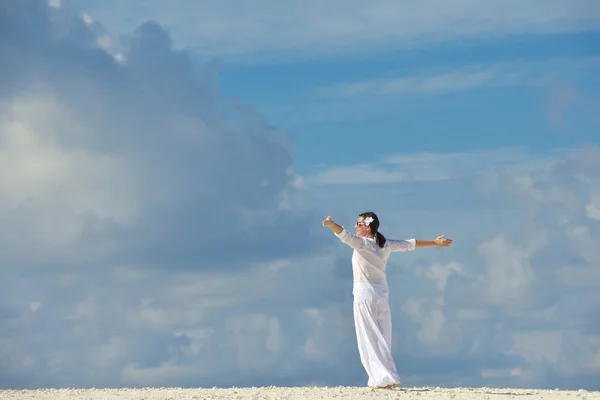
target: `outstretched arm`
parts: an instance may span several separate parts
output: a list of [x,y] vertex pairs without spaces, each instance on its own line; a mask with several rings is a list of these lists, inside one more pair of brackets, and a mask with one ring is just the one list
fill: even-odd
[[436,246],[444,247],[452,245],[453,239],[447,239],[442,235],[433,240],[414,239],[404,240],[396,240],[388,239],[389,244],[391,252],[398,252],[411,251],[417,248],[429,247]]
[[416,248],[429,247],[433,246],[446,247],[451,245],[453,241],[453,240],[449,238],[445,238],[445,237],[446,236],[442,235],[435,238],[437,239],[431,240],[425,240],[417,239],[415,245]]
[[328,228],[335,233],[338,238],[344,243],[355,249],[360,250],[363,244],[363,240],[359,237],[353,234],[346,230],[341,226],[331,220],[331,217],[327,217],[323,222],[322,225]]
[[339,225],[332,220],[330,216],[329,216],[323,221],[322,225],[328,228],[334,232],[335,234],[339,234],[343,231],[343,227]]

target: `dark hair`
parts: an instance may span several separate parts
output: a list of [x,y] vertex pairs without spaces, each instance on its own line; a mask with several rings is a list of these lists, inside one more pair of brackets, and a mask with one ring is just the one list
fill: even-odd
[[374,219],[369,225],[373,234],[374,232],[376,242],[380,248],[383,248],[386,242],[386,238],[378,231],[380,224],[379,220],[377,216],[374,212],[369,211],[359,214],[359,216],[365,218],[370,217]]

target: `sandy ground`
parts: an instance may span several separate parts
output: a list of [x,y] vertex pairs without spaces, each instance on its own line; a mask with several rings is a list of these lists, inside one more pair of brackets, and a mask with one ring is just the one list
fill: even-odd
[[29,390],[6,390],[0,391],[0,400],[9,399],[72,400],[76,399],[95,400],[110,400],[114,399],[125,400],[165,400],[169,399],[180,400],[188,399],[203,400],[242,400],[246,399],[259,400],[284,399],[293,400],[350,399],[354,400],[379,398],[388,399],[435,400],[476,400],[499,400],[512,399],[535,400],[542,399],[546,400],[561,399],[586,400],[600,400],[600,392],[580,390],[576,391],[552,390],[502,389],[472,388],[435,388],[431,387],[413,388],[403,388],[372,391],[368,388],[348,387],[299,387],[295,388],[261,387],[263,388],[195,389],[166,388],[128,389],[51,389]]

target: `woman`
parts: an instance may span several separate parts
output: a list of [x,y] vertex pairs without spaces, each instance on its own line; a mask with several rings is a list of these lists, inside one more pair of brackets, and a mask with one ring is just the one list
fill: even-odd
[[388,297],[389,290],[386,278],[386,265],[391,252],[411,251],[417,248],[433,246],[450,246],[453,241],[441,235],[434,240],[411,239],[407,240],[388,240],[378,231],[380,224],[377,215],[372,212],[366,212],[359,215],[356,225],[356,235],[350,232],[327,217],[322,224],[334,232],[339,239],[354,249],[352,258],[353,276],[353,308],[358,347],[362,364],[368,375],[368,386],[372,388],[384,388],[388,389],[399,386],[401,382],[395,366],[391,351],[392,325]]

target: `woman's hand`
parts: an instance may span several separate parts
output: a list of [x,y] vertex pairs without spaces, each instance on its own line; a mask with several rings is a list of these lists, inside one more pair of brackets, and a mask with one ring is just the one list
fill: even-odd
[[333,222],[334,221],[332,221],[330,216],[328,216],[322,223],[323,226],[326,227],[330,226]]
[[323,226],[328,228],[332,231],[337,234],[340,234],[343,230],[343,228],[332,220],[330,216],[328,216],[322,223]]
[[434,241],[434,242],[436,246],[445,247],[449,246],[452,244],[453,240],[449,238],[445,238],[444,234],[440,236],[438,236]]

